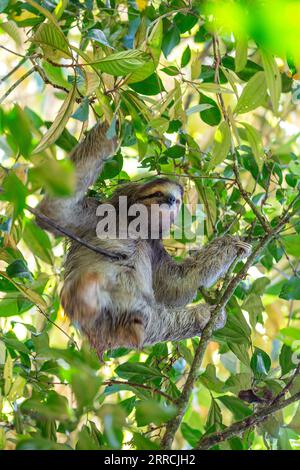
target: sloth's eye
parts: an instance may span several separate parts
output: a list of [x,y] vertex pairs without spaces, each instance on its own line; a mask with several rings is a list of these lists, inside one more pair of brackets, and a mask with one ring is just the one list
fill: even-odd
[[163,197],[164,195],[162,192],[158,191],[154,193],[150,196],[155,197]]

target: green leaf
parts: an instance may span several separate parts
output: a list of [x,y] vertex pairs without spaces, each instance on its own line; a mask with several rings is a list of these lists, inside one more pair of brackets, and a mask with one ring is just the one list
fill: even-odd
[[236,39],[236,44],[235,65],[235,72],[239,72],[244,69],[247,63],[248,43],[248,39],[247,37],[243,35],[239,35]]
[[167,156],[174,159],[178,158],[182,158],[185,154],[185,147],[180,145],[177,145],[177,144],[173,146],[168,148],[164,153]]
[[9,129],[10,133],[13,137],[14,141],[18,147],[19,152],[26,158],[28,158],[30,154],[31,146],[32,139],[30,126],[30,122],[26,114],[18,105],[14,105],[13,109],[5,115],[5,126]]
[[191,58],[191,51],[189,45],[185,48],[185,49],[182,55],[181,60],[181,67],[185,67],[189,62]]
[[183,422],[181,425],[180,429],[182,434],[184,438],[192,447],[192,448],[196,448],[195,447],[202,436],[202,432],[197,429],[195,429],[188,425],[187,423]]
[[300,281],[299,277],[294,276],[284,283],[280,292],[279,297],[286,300],[300,300]]
[[6,32],[6,34],[10,36],[15,42],[19,47],[22,43],[22,38],[20,32],[20,31],[15,22],[11,20],[8,21],[4,22],[1,22],[0,27],[2,30]]
[[[26,345],[17,339],[15,338],[11,338],[3,336],[2,339],[2,340],[8,348],[15,350],[22,353],[28,354],[31,352],[30,351],[26,346]],[[6,357],[10,357],[9,355]],[[4,377],[5,379],[5,374]]]
[[251,147],[257,164],[260,171],[262,170],[262,167],[264,162],[265,156],[262,142],[261,135],[253,126],[247,123],[243,122],[241,123],[246,130],[246,133],[248,141]]
[[160,449],[159,445],[154,442],[143,435],[136,432],[134,432],[133,435],[133,442],[137,450],[148,450],[146,451],[153,450],[158,450]]
[[296,340],[300,340],[300,331],[298,328],[294,327],[288,327],[280,330],[280,332],[281,336],[286,344],[291,344]]
[[223,391],[229,391],[233,393],[237,394],[242,390],[248,390],[251,388],[252,384],[252,374],[248,373],[238,373],[240,374],[235,374],[230,376],[225,383],[223,389]]
[[233,415],[236,420],[241,420],[246,417],[251,415],[253,412],[251,408],[246,405],[243,401],[238,398],[237,397],[224,395],[225,396],[221,396],[217,397],[217,400],[221,401],[221,403],[229,409],[229,410]]
[[293,417],[293,418],[288,425],[289,428],[293,430],[299,434],[300,434],[300,403],[297,408],[296,412]]
[[286,250],[288,254],[296,257],[300,257],[300,235],[296,234],[294,235],[287,235],[282,237],[282,241]]
[[23,238],[26,244],[30,249],[35,256],[37,256],[48,264],[53,265],[54,259],[52,252],[52,248],[50,240],[48,236],[45,231],[39,228],[36,224],[31,221],[27,221],[24,228],[23,234]]
[[103,168],[100,176],[101,180],[110,179],[114,178],[116,176],[121,172],[123,165],[123,157],[119,154],[113,157],[113,158],[106,162]]
[[[247,62],[243,70],[242,70],[238,72],[236,71],[237,76],[242,80],[246,82],[248,82],[257,72],[262,71],[263,71],[263,68],[258,64],[250,60],[247,60]],[[226,68],[230,69],[231,70],[235,70],[235,61],[233,57],[229,56],[226,56],[222,58],[222,65]]]
[[222,424],[222,415],[221,410],[216,400],[212,397],[211,405],[209,411],[206,425],[208,429],[211,427]]
[[39,27],[31,40],[42,47],[45,56],[53,60],[58,60],[62,57],[66,58],[70,58],[72,56],[67,40],[63,34],[60,29],[53,27],[53,24],[47,23],[42,23]]
[[224,383],[219,379],[217,378],[216,373],[216,369],[214,365],[210,364],[208,364],[205,371],[200,376],[199,380],[207,389],[212,390],[218,393],[222,391]]
[[0,0],[0,13],[5,10],[5,9],[7,6],[9,2],[9,0]]
[[283,344],[283,345],[280,352],[279,359],[279,363],[281,368],[282,374],[283,375],[287,374],[289,372],[295,368],[296,366],[292,359],[293,353],[293,351],[290,346]]
[[200,94],[200,101],[201,105],[203,104],[207,104],[211,106],[211,108],[200,111],[200,116],[203,121],[207,124],[211,126],[215,126],[220,124],[222,117],[221,112],[216,102],[211,98],[201,93]]
[[7,297],[1,298],[0,303],[0,317],[5,317],[14,316],[19,314],[19,310],[17,301],[17,297],[14,297],[11,296]]
[[265,50],[260,49],[260,53],[264,69],[265,70],[266,80],[272,104],[273,109],[275,114],[278,114],[279,103],[282,89],[282,84],[280,72],[274,57],[272,54]]
[[79,106],[76,110],[72,115],[71,117],[82,122],[84,122],[88,120],[89,112],[89,101],[87,97],[85,97]]
[[180,36],[178,28],[176,26],[172,26],[164,33],[162,41],[162,50],[166,58],[171,52],[180,42]]
[[74,171],[72,163],[68,160],[62,160],[46,159],[39,160],[37,165],[34,168],[30,169],[29,177],[38,187],[43,186],[52,196],[69,196],[73,191],[75,186]]
[[267,353],[262,350],[258,348],[255,348],[255,350],[251,359],[251,368],[257,378],[261,378],[267,375],[270,370],[271,366],[271,360]]
[[127,362],[114,369],[118,376],[129,380],[136,378],[144,378],[144,380],[152,378],[162,377],[160,370],[142,363],[137,362],[133,363]]
[[229,342],[228,345],[230,349],[237,357],[242,363],[248,367],[250,367],[250,359],[248,351],[248,347],[244,344],[234,343]]
[[90,63],[97,69],[108,74],[115,76],[123,76],[128,74],[133,71],[141,68],[150,60],[148,54],[144,52],[137,50],[128,50],[114,53],[107,56],[101,59]]
[[59,137],[62,133],[67,122],[73,111],[73,107],[77,92],[76,91],[76,86],[75,82],[73,86],[68,94],[55,119],[52,124],[35,149],[33,153],[36,154],[41,152],[54,143]]
[[171,76],[175,76],[179,74],[180,72],[180,71],[177,67],[173,66],[168,66],[170,67],[165,67],[160,70],[162,71],[168,75]]
[[249,313],[250,317],[250,321],[252,328],[255,328],[257,321],[258,316],[264,311],[264,307],[262,303],[261,298],[257,294],[251,293],[250,293],[248,297],[245,300],[242,306],[242,309],[247,311]]
[[145,401],[141,401],[136,404],[136,412],[135,416],[138,426],[144,426],[153,423],[158,426],[163,423],[171,419],[176,413],[176,408],[173,406],[167,406],[154,400],[149,400]]
[[68,90],[72,88],[72,86],[66,79],[63,74],[62,69],[61,67],[56,67],[51,64],[47,61],[43,61],[42,63],[42,67],[44,71],[47,78],[54,84],[62,87],[68,89]]
[[[37,3],[33,0],[28,0],[27,3],[28,3],[36,9],[44,16],[50,21],[51,25],[48,23],[43,23],[41,26],[49,25],[55,33],[55,37],[60,38],[60,46],[64,41],[66,46],[62,46],[66,49],[61,52],[66,52],[68,56],[69,54],[69,47],[68,42],[62,31],[56,18],[52,13],[41,5]],[[47,27],[48,31],[49,30],[51,29]]]
[[77,372],[72,375],[71,383],[73,392],[74,392],[79,408],[81,409],[86,406],[92,406],[95,397],[99,390],[102,380],[101,378],[96,376],[88,371],[81,370],[80,373]]
[[161,53],[163,34],[163,23],[161,19],[157,21],[150,34],[146,42],[144,49],[149,56],[147,63],[145,63],[143,67],[136,71],[131,74],[128,80],[129,83],[141,82],[151,75],[156,69],[158,65]]
[[[35,351],[38,356],[48,356],[49,352],[49,338],[48,333],[44,332],[40,334],[38,334],[32,333],[31,338],[34,348]],[[57,368],[57,363],[56,366]]]
[[251,330],[246,321],[243,315],[240,311],[230,314],[227,319],[226,326],[220,330],[214,332],[214,336],[217,340],[221,340],[227,343],[230,343],[230,348],[234,344],[240,344],[249,345],[250,341],[249,340],[251,334]]
[[9,265],[6,269],[6,271],[7,275],[13,278],[23,278],[32,279],[32,276],[24,259],[17,259]]
[[156,95],[164,91],[165,91],[162,81],[156,73],[154,73],[148,77],[144,80],[140,82],[136,82],[129,85],[133,90],[140,94],[146,95],[149,96]]
[[240,97],[238,101],[234,112],[237,114],[247,113],[252,110],[264,104],[266,99],[267,93],[267,88],[265,72],[258,72],[251,78],[244,88]]
[[24,401],[21,405],[21,410],[28,413],[33,414],[37,413],[49,418],[58,419],[61,421],[66,420],[70,418],[70,411],[68,406],[68,402],[67,398],[59,394],[54,391],[49,391],[46,397],[40,395],[35,397],[30,398]]
[[180,32],[182,34],[190,30],[197,24],[198,20],[198,16],[179,12],[175,15],[173,20]]
[[70,450],[72,449],[68,446],[64,444],[59,444],[53,441],[54,440],[47,439],[40,437],[36,437],[34,438],[24,438],[26,439],[20,441],[17,445],[17,450]]
[[196,85],[200,90],[201,91],[208,93],[212,93],[216,94],[221,93],[226,94],[230,94],[234,93],[233,91],[223,86],[213,83],[200,83]]
[[88,426],[87,425],[83,425],[78,435],[78,439],[76,445],[76,450],[100,450],[101,448],[97,439],[92,434]]
[[210,170],[214,169],[217,165],[221,163],[226,159],[231,147],[231,135],[229,126],[227,122],[223,121],[220,125],[215,134],[214,138],[214,142],[212,150],[212,158],[208,166]]
[[266,277],[260,277],[254,281],[251,287],[250,292],[258,295],[263,295],[265,292],[266,287],[271,283],[270,279]]
[[282,427],[280,429],[278,443],[277,447],[279,451],[282,450],[293,450],[293,449],[290,442],[290,433],[289,429]]
[[16,175],[14,172],[10,172],[6,177],[3,183],[3,191],[0,195],[0,200],[8,201],[14,204],[15,217],[21,213],[25,206],[26,198],[28,191],[27,189]]
[[95,28],[96,29],[93,29],[89,30],[87,36],[88,38],[93,40],[100,44],[104,45],[105,46],[112,47],[108,41],[103,31]]

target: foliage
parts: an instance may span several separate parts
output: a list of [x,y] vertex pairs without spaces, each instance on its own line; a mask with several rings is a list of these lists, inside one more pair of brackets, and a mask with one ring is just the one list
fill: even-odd
[[[177,416],[177,403],[183,404],[184,417],[176,437],[176,448],[197,446],[201,437],[226,428],[230,423],[242,420],[272,401],[283,390],[292,395],[299,391],[299,376],[290,379],[296,369],[299,344],[300,238],[299,200],[293,204],[299,192],[300,168],[298,139],[299,1],[183,1],[138,1],[62,0],[53,2],[0,0],[1,55],[6,65],[1,82],[0,115],[1,198],[0,347],[0,448],[35,449],[160,449],[165,424]],[[70,194],[74,186],[73,169],[66,156],[96,118],[109,121],[109,136],[118,135],[122,148],[106,165],[90,195],[109,195],[117,184],[157,174],[176,176],[186,187],[186,202],[200,201],[205,209],[205,241],[226,233],[243,235],[258,249],[246,278],[242,275],[228,298],[226,327],[214,334],[199,372],[192,365],[199,338],[168,344],[159,344],[140,352],[121,349],[108,353],[102,365],[73,326],[69,325],[59,304],[64,245],[61,239],[55,240],[38,228],[26,207],[37,204],[43,189],[58,197]],[[256,426],[248,426],[241,435],[215,445],[213,449],[298,449],[300,444],[299,404],[295,403],[273,414]],[[240,261],[219,288],[200,292],[196,300],[218,298],[244,265]],[[179,259],[185,256],[187,240],[167,244],[170,252]],[[181,394],[189,372],[194,387],[192,397]]]

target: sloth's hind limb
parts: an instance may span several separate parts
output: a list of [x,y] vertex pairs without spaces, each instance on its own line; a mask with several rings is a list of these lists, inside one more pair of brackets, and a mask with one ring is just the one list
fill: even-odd
[[[200,336],[203,330],[211,318],[211,314],[215,306],[201,303],[180,308],[168,308],[160,305],[151,312],[151,320],[145,329],[145,339],[144,344],[148,345],[163,341],[175,341],[190,338],[196,336]],[[225,325],[226,319],[226,313],[224,309],[222,309],[217,318],[214,329],[216,330],[221,328]]]

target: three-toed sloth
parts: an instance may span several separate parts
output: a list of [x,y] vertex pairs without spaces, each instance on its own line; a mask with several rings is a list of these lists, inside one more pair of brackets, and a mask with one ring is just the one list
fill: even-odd
[[[116,145],[115,139],[109,140],[106,135],[107,127],[98,123],[70,155],[76,169],[76,189],[73,196],[65,198],[52,198],[46,195],[38,207],[39,212],[67,230],[95,246],[124,255],[124,259],[117,261],[90,250],[76,241],[72,241],[65,261],[65,272],[61,300],[64,310],[73,322],[80,326],[100,357],[105,350],[120,347],[137,348],[163,341],[184,339],[199,335],[210,319],[212,307],[204,303],[187,305],[194,299],[199,287],[210,287],[227,272],[229,267],[237,257],[246,257],[250,251],[250,246],[237,237],[225,236],[216,239],[191,256],[177,263],[164,249],[161,238],[118,237],[103,239],[96,235],[98,200],[86,196],[86,191],[96,180],[106,160],[115,153]],[[171,180],[157,178],[144,184],[132,183],[121,186],[109,201],[118,211],[119,196],[127,196],[129,209],[132,204],[140,203],[149,211],[154,204],[163,205],[162,224],[175,218],[181,206],[183,190],[180,184]],[[39,225],[57,235],[61,234],[50,225],[38,218]],[[223,310],[216,323],[216,328],[223,327],[227,317]]]

